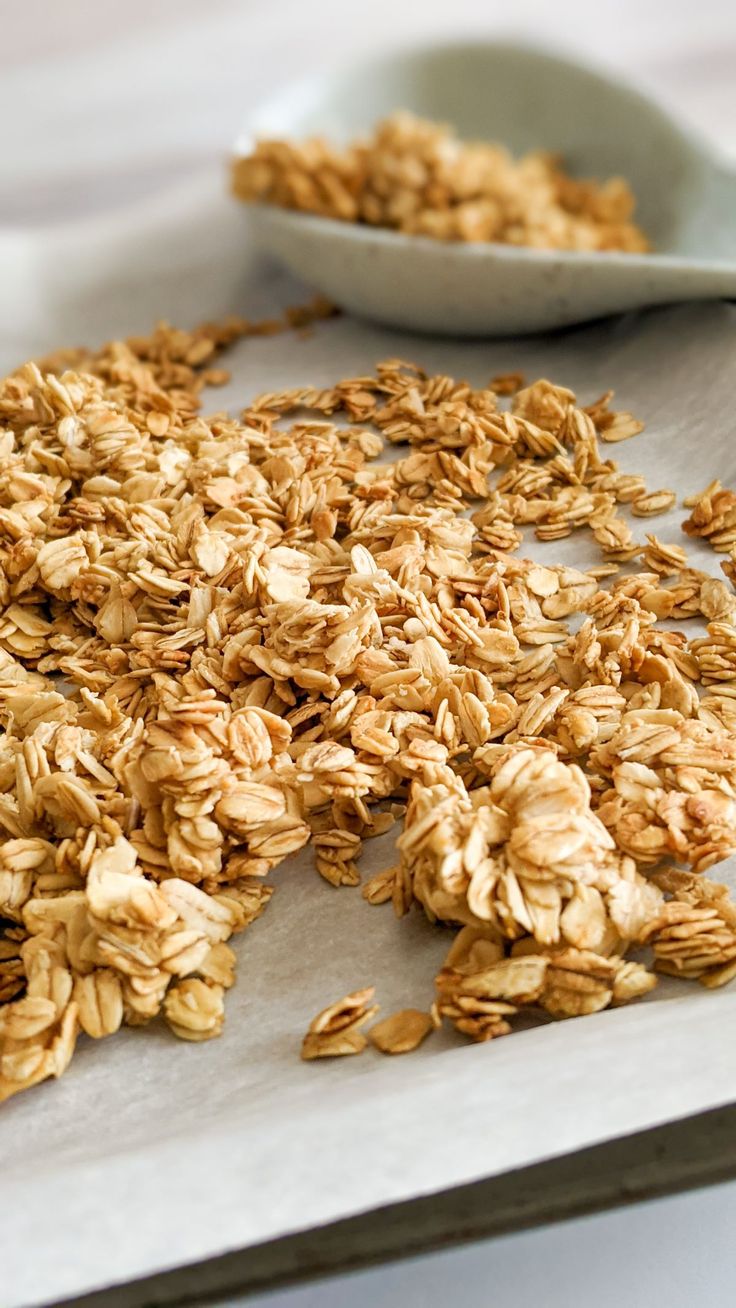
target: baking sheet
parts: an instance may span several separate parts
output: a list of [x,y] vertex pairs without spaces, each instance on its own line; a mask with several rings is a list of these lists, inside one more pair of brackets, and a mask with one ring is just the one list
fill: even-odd
[[[736,1016],[736,988],[710,993],[693,984],[666,983],[643,1003],[580,1020],[548,1025],[482,1046],[467,1046],[450,1032],[435,1035],[411,1057],[387,1059],[368,1051],[361,1058],[305,1064],[298,1060],[300,1038],[314,1012],[351,989],[374,983],[385,1014],[400,1006],[426,1006],[450,936],[415,912],[399,923],[388,906],[369,907],[354,888],[333,889],[317,877],[306,853],[273,874],[277,892],[265,915],[234,943],[239,957],[239,981],[228,997],[225,1035],[203,1047],[179,1043],[164,1029],[129,1031],[101,1044],[82,1040],[67,1076],[9,1102],[0,1113],[0,1158],[5,1202],[0,1238],[0,1302],[4,1308],[48,1302],[520,1167],[728,1102],[736,1085],[736,1044],[727,1035]],[[736,308],[711,305],[659,310],[532,341],[463,343],[406,337],[342,318],[320,325],[309,334],[242,342],[230,356],[235,380],[212,398],[214,407],[238,407],[255,392],[305,383],[327,384],[397,354],[480,383],[496,373],[521,368],[529,378],[545,375],[576,390],[586,402],[613,385],[619,404],[647,421],[645,434],[610,450],[624,468],[646,474],[650,486],[693,491],[717,476],[730,485],[736,478],[731,394],[736,376]],[[52,344],[79,337],[84,323],[69,276],[63,295],[47,297],[45,322],[27,326]],[[303,300],[304,291],[259,273],[240,306]],[[555,560],[586,564],[599,557],[582,535],[553,546]],[[372,844],[362,864],[364,876],[393,860],[391,834]],[[635,527],[680,541],[681,510]],[[136,305],[110,297],[109,329],[127,325]],[[694,543],[690,559],[717,574],[720,558]],[[550,548],[529,543],[520,552],[550,559]],[[101,286],[94,325],[104,318],[105,293]],[[155,268],[148,280],[144,308],[155,295]],[[160,296],[164,313],[173,302],[169,283]],[[199,299],[201,314],[224,306]],[[731,878],[736,861],[718,869]]]

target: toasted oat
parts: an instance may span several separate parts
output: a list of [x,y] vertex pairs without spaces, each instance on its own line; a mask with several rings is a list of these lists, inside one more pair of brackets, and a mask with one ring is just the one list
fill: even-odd
[[172,1031],[181,1038],[197,1042],[209,1039],[220,1034],[224,1019],[223,986],[211,984],[200,978],[188,978],[168,988],[164,1002],[164,1015]]
[[663,576],[675,576],[686,566],[687,555],[683,547],[673,544],[666,544],[662,542],[653,534],[647,534],[648,545],[644,550],[642,556],[644,564],[651,570]]
[[722,552],[730,552],[736,545],[736,493],[723,487],[717,479],[698,495],[687,498],[683,503],[692,509],[691,515],[683,524],[683,529],[688,535],[706,538],[713,549]]
[[634,515],[642,517],[653,516],[667,512],[676,505],[676,495],[674,491],[664,489],[637,495],[631,502],[631,510]]
[[664,905],[659,915],[647,924],[642,933],[642,941],[652,946],[658,970],[672,975],[699,979],[706,988],[716,988],[736,977],[736,907],[724,886],[670,869],[658,876],[659,883],[673,895]]
[[390,1015],[373,1026],[368,1033],[370,1041],[382,1052],[388,1054],[400,1054],[413,1051],[419,1046],[433,1028],[432,1018],[428,1013],[415,1009],[406,1009]]
[[372,905],[379,905],[392,899],[394,883],[396,878],[397,868],[393,866],[375,874],[364,884],[361,895]]
[[[297,144],[275,140],[259,141],[251,155],[233,160],[232,187],[235,196],[350,222],[361,222],[444,240],[491,241],[543,248],[640,251],[649,249],[646,237],[632,220],[635,199],[623,178],[613,177],[604,182],[572,179],[555,155],[537,151],[515,160],[502,145],[460,141],[448,127],[398,111],[378,124],[369,137],[340,149],[319,138]],[[623,428],[606,439],[623,439]]]
[[378,1006],[370,1004],[375,992],[374,986],[352,993],[321,1011],[312,1021],[302,1043],[301,1058],[306,1061],[324,1057],[332,1057],[359,1054],[366,1048],[367,1040],[359,1029],[378,1012]]
[[516,394],[525,385],[525,377],[523,373],[519,372],[512,372],[514,373],[499,374],[493,377],[488,384],[489,389],[499,396],[510,396]]
[[537,1008],[556,1018],[586,1015],[642,996],[654,987],[657,978],[640,964],[602,956],[590,951],[569,948],[544,954],[524,952],[494,964],[478,974],[462,975],[447,969],[436,977],[439,991],[438,1014],[450,1019],[457,1029],[477,1040],[486,1040],[511,1032],[511,1019],[525,1008]]

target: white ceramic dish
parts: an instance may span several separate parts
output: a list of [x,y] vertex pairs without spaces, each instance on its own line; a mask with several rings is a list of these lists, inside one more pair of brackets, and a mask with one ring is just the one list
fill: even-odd
[[517,153],[540,147],[560,151],[573,174],[599,176],[624,175],[638,198],[637,216],[658,251],[648,255],[543,251],[492,244],[447,243],[265,206],[245,206],[250,229],[258,245],[346,309],[389,325],[451,335],[528,333],[652,304],[736,296],[736,176],[701,142],[640,93],[617,80],[557,56],[515,44],[475,42],[400,53],[325,77],[294,84],[256,111],[234,148],[246,154],[257,137],[301,138],[316,134],[343,141],[367,131],[381,115],[405,107],[432,119],[450,122],[463,137],[502,141]]

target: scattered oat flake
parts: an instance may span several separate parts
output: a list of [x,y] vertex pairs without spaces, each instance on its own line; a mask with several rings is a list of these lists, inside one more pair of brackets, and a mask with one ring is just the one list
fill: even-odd
[[388,1054],[399,1054],[410,1052],[419,1046],[433,1028],[432,1018],[428,1013],[415,1009],[406,1009],[393,1014],[383,1019],[372,1027],[368,1034],[370,1041],[382,1052]]
[[320,1012],[312,1021],[302,1043],[301,1058],[306,1061],[318,1058],[354,1055],[360,1053],[366,1048],[367,1040],[359,1029],[378,1012],[378,1006],[370,1003],[375,992],[374,987],[369,987],[348,995]]
[[375,874],[364,885],[361,894],[371,905],[379,905],[391,900],[398,868],[393,866]]
[[490,390],[501,396],[508,396],[516,394],[525,385],[525,378],[523,373],[519,372],[514,373],[498,374],[492,378],[488,384]]
[[674,491],[668,490],[661,490],[638,495],[632,501],[632,513],[636,516],[654,516],[668,511],[676,505],[676,495]]

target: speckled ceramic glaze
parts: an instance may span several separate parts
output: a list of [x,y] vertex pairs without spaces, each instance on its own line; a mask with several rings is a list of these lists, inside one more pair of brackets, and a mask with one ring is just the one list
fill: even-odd
[[736,296],[736,177],[703,145],[645,97],[620,82],[551,54],[505,43],[473,43],[401,53],[327,77],[293,85],[261,108],[236,144],[237,153],[246,153],[256,137],[280,136],[298,140],[314,133],[345,141],[369,129],[378,118],[400,107],[453,125],[462,137],[502,141],[517,153],[538,147],[559,151],[574,175],[626,176],[638,199],[637,217],[657,248],[654,255],[541,251],[491,244],[448,243],[254,204],[245,207],[250,230],[260,246],[344,308],[387,325],[452,335],[492,335],[532,332],[652,304]]

